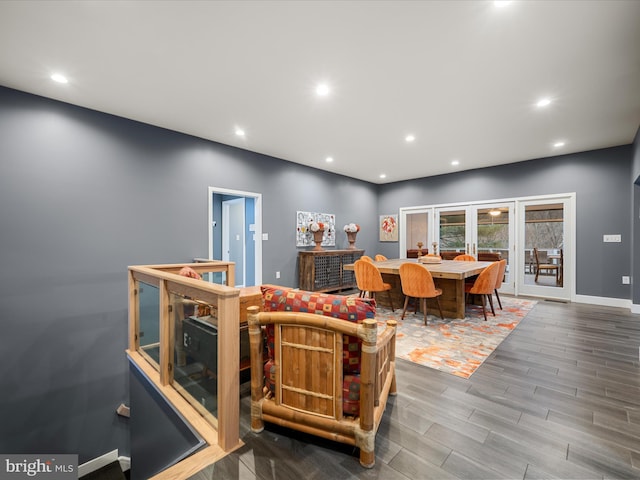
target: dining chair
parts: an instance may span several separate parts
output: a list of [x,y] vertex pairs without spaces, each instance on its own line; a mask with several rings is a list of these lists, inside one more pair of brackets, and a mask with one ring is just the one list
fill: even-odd
[[360,258],[360,260],[361,260],[371,263],[373,262],[373,260],[370,256],[364,255],[363,254]]
[[476,259],[473,255],[465,254],[461,254],[452,259],[455,261],[476,261]]
[[501,303],[498,290],[502,285],[506,268],[506,263],[507,263],[506,259],[503,259],[498,262],[500,264],[496,278],[496,280],[494,292],[496,296],[499,306],[501,310],[503,309]]
[[385,256],[381,254],[376,254],[374,258],[376,262],[377,261],[384,261],[389,259]]
[[392,312],[394,311],[393,301],[391,293],[392,286],[388,283],[384,282],[381,274],[377,267],[371,262],[363,260],[357,260],[354,264],[354,269],[357,287],[360,291],[360,297],[365,297],[368,292],[375,300],[376,293],[386,291],[388,296]]
[[493,262],[480,273],[473,284],[465,284],[465,292],[468,299],[471,294],[480,295],[482,299],[482,307],[485,322],[487,320],[486,309],[486,299],[488,298],[493,315],[495,316],[495,309],[494,311],[492,296],[494,292],[498,273],[500,266],[499,262]]
[[559,265],[549,263],[545,263],[547,253],[544,251],[544,260],[540,261],[541,255],[541,251],[540,253],[536,247],[533,250],[536,267],[535,279],[534,280],[537,284],[541,270],[545,270],[547,272],[555,272],[556,280],[556,284],[560,283],[559,282]]
[[427,268],[422,265],[415,263],[403,263],[399,269],[399,273],[401,281],[402,289],[405,299],[403,311],[401,319],[404,319],[410,297],[416,299],[416,308],[415,312],[417,312],[417,300],[420,300],[424,316],[424,322],[427,326],[427,299],[432,298],[436,299],[440,313],[441,318],[444,319],[440,301],[440,297],[442,294],[442,289],[436,288],[431,274]]

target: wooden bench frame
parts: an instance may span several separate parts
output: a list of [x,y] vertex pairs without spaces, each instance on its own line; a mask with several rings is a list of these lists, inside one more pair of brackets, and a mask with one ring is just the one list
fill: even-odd
[[[249,334],[251,354],[251,427],[254,432],[262,432],[265,421],[334,441],[355,446],[360,449],[360,463],[369,469],[375,465],[375,436],[389,396],[396,394],[395,358],[396,320],[389,320],[384,330],[378,336],[376,319],[369,319],[356,323],[311,313],[291,312],[259,312],[257,307],[249,307],[248,312]],[[343,378],[342,335],[357,336],[362,340],[360,382],[360,413],[358,417],[343,416],[342,396]],[[263,353],[263,326],[273,324],[275,328],[274,351],[275,377],[275,395],[264,386]]]

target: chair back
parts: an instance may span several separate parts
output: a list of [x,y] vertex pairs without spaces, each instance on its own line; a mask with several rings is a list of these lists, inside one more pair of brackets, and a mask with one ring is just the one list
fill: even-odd
[[362,291],[373,292],[384,290],[384,283],[380,272],[376,266],[372,262],[364,260],[357,260],[354,264],[354,270],[358,289]]
[[370,256],[364,255],[362,255],[359,260],[367,261],[368,262],[372,263],[373,261],[373,260]]
[[473,294],[481,294],[488,295],[492,294],[495,289],[498,273],[500,266],[500,262],[493,262],[482,271],[478,276],[469,292]]
[[431,274],[427,268],[420,264],[414,263],[404,263],[400,266],[399,271],[403,294],[410,297],[419,298],[431,298],[437,295],[435,285]]
[[547,251],[540,251],[536,248],[533,249],[534,259],[536,264],[542,264],[547,263],[548,260],[547,255]]
[[381,254],[376,254],[375,257],[375,261],[385,261],[389,259],[385,256]]
[[502,285],[506,268],[506,263],[507,263],[506,259],[503,259],[498,262],[499,264],[498,272],[496,277],[495,290],[499,289]]
[[476,259],[473,255],[465,254],[461,254],[452,259],[455,261],[476,261]]

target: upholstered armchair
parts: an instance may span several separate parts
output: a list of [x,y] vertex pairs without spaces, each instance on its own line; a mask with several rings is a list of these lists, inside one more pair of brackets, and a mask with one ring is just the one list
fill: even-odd
[[[254,432],[261,432],[267,422],[358,447],[360,451],[360,463],[366,467],[373,467],[375,460],[375,438],[389,395],[395,395],[395,346],[396,322],[391,320],[379,331],[375,317],[375,300],[302,291],[274,286],[263,286],[264,312],[259,312],[257,307],[249,307],[248,316],[251,351],[251,427]],[[263,340],[266,333],[268,358],[263,365]]]

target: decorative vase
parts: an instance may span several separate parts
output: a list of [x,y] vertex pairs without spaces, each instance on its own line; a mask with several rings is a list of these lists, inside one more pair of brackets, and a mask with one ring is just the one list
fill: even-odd
[[355,243],[356,241],[357,232],[346,232],[347,237],[349,244],[348,248],[346,248],[350,250],[352,249],[356,249]]
[[324,230],[319,230],[315,232],[313,232],[314,240],[316,244],[312,251],[321,251],[325,250],[321,246],[323,239]]

